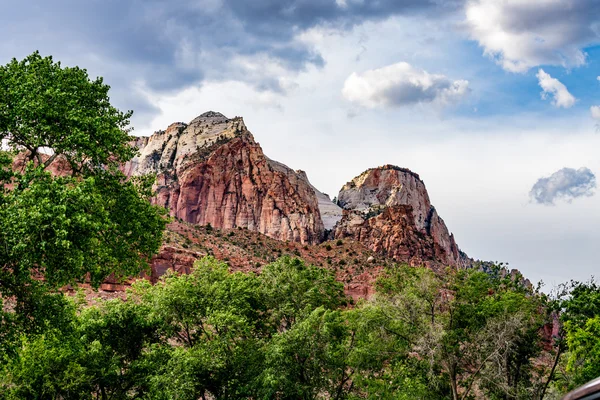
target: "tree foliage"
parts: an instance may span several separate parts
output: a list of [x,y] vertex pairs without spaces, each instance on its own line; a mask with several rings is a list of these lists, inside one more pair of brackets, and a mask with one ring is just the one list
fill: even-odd
[[572,281],[559,287],[558,295],[555,302],[555,306],[560,314],[561,329],[557,338],[560,342],[560,352],[556,359],[557,364],[556,385],[561,391],[570,390],[600,376],[600,286],[592,279],[587,282]]
[[[63,67],[60,62],[54,62],[52,57],[42,57],[37,51],[20,61],[14,59],[5,66],[0,66],[0,139],[7,139],[11,146],[28,152],[28,158],[46,167],[59,156],[65,156],[74,172],[83,172],[93,166],[106,165],[114,166],[133,157],[135,150],[128,145],[129,122],[132,112],[121,112],[110,104],[109,91],[110,87],[104,83],[102,78],[90,79],[86,70],[78,67]],[[41,152],[43,148],[52,149],[55,155],[46,160],[42,159]]]
[[[155,286],[142,280],[134,284],[125,301],[108,301],[95,306],[68,306],[62,329],[51,329],[27,336],[18,347],[18,355],[6,368],[4,387],[15,397],[62,398],[115,398],[196,399],[200,398],[345,399],[373,398],[390,399],[421,399],[472,398],[475,393],[493,399],[534,398],[539,386],[532,377],[533,362],[540,349],[539,328],[543,318],[538,309],[542,298],[510,276],[495,277],[480,271],[449,271],[441,277],[423,268],[397,266],[379,280],[377,296],[352,308],[345,308],[348,302],[330,271],[307,265],[299,259],[284,258],[264,267],[262,273],[230,273],[226,264],[208,257],[198,261],[191,275],[166,274]],[[35,393],[33,388],[44,388],[43,396]]]
[[[116,279],[138,275],[161,244],[166,221],[163,210],[149,203],[153,178],[147,176],[128,180],[116,167],[133,157],[136,151],[129,143],[129,119],[131,112],[124,113],[111,106],[108,95],[109,87],[99,78],[91,81],[85,69],[65,67],[36,52],[21,61],[13,60],[0,68],[0,139],[9,145],[10,151],[0,150],[0,295],[3,305],[0,323],[0,354],[10,350],[20,332],[34,332],[54,323],[57,315],[55,296],[50,293],[68,284],[86,281],[96,286],[111,275]],[[48,343],[50,336],[37,344]]]

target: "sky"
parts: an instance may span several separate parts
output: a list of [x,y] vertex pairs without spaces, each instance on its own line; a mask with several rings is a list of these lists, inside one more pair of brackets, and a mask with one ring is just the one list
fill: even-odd
[[596,194],[600,159],[600,1],[594,0],[89,0],[0,0],[0,65],[38,50],[67,65],[85,67],[92,76],[102,76],[111,87],[111,100],[119,109],[134,110],[133,124],[136,135],[148,135],[176,121],[187,122],[207,110],[219,111],[229,117],[241,116],[269,157],[306,171],[313,185],[334,197],[344,183],[369,168],[390,163],[413,170],[425,181],[431,200],[465,252],[473,258],[507,263],[534,282],[543,280],[546,291],[569,279],[585,280],[597,273],[600,259],[600,195]]

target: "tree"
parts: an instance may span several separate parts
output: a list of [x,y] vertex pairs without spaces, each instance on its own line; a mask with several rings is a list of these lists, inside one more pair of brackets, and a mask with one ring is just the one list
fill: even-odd
[[99,399],[139,397],[148,392],[150,372],[157,368],[149,348],[161,341],[156,320],[146,318],[150,311],[146,306],[133,301],[111,300],[92,306],[77,307],[70,299],[61,310],[65,318],[62,324],[38,334],[23,335],[17,350],[18,356],[9,358],[4,368],[4,383],[0,378],[0,392],[6,393],[8,398],[67,399]]
[[[60,156],[64,157],[69,163],[73,173],[81,173],[87,169],[101,165],[113,166],[131,159],[135,153],[135,149],[128,145],[129,121],[133,111],[123,113],[112,106],[108,94],[110,87],[104,84],[102,77],[91,81],[86,70],[78,67],[62,67],[60,62],[54,62],[52,57],[42,57],[37,51],[20,61],[14,59],[6,65],[0,67],[0,139],[6,139],[12,147],[26,151],[28,159],[46,168]],[[52,150],[54,154],[45,160],[41,153],[43,148]]]
[[271,310],[275,324],[282,330],[286,330],[297,321],[305,317],[320,306],[332,310],[347,304],[342,284],[336,281],[335,276],[331,271],[306,264],[299,258],[283,257],[263,268],[259,278],[263,289],[268,308]]
[[266,398],[295,399],[304,399],[308,400],[323,397],[323,393],[328,393],[327,398],[336,399],[343,398],[341,394],[346,394],[345,385],[352,385],[349,381],[351,374],[347,374],[348,363],[347,359],[348,353],[352,346],[352,334],[344,320],[343,312],[337,311],[332,311],[319,307],[312,312],[304,319],[296,324],[288,330],[275,336],[267,349],[267,366],[262,375]]
[[587,319],[583,326],[578,326],[568,321],[565,326],[567,343],[569,351],[567,370],[573,374],[572,386],[577,386],[582,385],[600,376],[600,315]]
[[562,325],[558,336],[561,340],[554,367],[561,372],[554,377],[556,386],[563,391],[570,390],[600,376],[600,348],[598,344],[600,340],[600,285],[592,279],[587,282],[572,281],[560,286],[556,302],[556,307],[560,314],[560,321]]
[[[196,262],[191,275],[166,274],[154,287],[145,281],[134,284],[134,293],[153,310],[148,316],[163,321],[162,335],[170,342],[179,344],[175,348],[163,347],[157,354],[164,358],[162,364],[151,378],[153,390],[158,398],[196,399],[211,396],[218,398],[258,398],[267,393],[278,393],[271,380],[265,378],[268,371],[266,357],[274,347],[287,347],[289,338],[318,346],[333,346],[328,341],[330,337],[309,337],[310,332],[302,327],[314,326],[305,321],[318,309],[333,311],[346,301],[342,287],[329,271],[305,264],[302,260],[285,257],[264,267],[259,276],[238,272],[230,273],[226,264],[211,257],[206,257]],[[275,359],[287,366],[288,360]],[[294,330],[289,335],[279,336],[278,332],[282,334]],[[288,354],[299,347],[295,346],[285,353]],[[288,381],[292,381],[298,376],[292,374]],[[277,362],[272,358],[271,365]],[[275,374],[283,373],[276,369]]]
[[517,398],[524,389],[530,397],[539,387],[526,386],[530,383],[531,360],[539,351],[539,330],[545,321],[539,310],[543,310],[541,298],[521,283],[519,276],[513,277],[497,268],[485,272],[474,269],[457,271],[447,270],[444,275],[437,276],[433,272],[423,269],[400,266],[389,271],[378,283],[379,294],[376,300],[388,320],[385,327],[393,333],[421,359],[428,360],[430,372],[426,375],[428,386],[435,391],[457,400],[468,398],[475,388],[486,391],[489,398]]
[[147,317],[161,321],[161,336],[178,346],[164,348],[156,353],[164,357],[164,362],[155,370],[151,380],[154,392],[159,394],[159,398],[169,398],[196,399],[211,394],[215,397],[224,399],[247,398],[253,393],[255,380],[262,368],[262,340],[275,329],[269,326],[267,313],[258,278],[253,274],[229,273],[227,264],[210,257],[206,257],[196,262],[191,275],[168,274],[153,286],[143,280],[133,286],[135,295],[152,310]]
[[[116,168],[119,164],[132,158],[137,151],[129,143],[128,126],[131,112],[122,113],[109,104],[108,87],[101,79],[91,80],[84,69],[63,67],[49,57],[43,58],[36,52],[21,61],[13,60],[5,66],[0,66],[0,139],[8,141],[13,151],[0,153],[0,297],[10,304],[0,322],[0,353],[15,345],[15,329],[34,331],[52,322],[54,314],[44,299],[47,290],[54,290],[71,283],[88,281],[96,286],[112,274],[120,278],[139,274],[148,264],[149,259],[159,248],[166,222],[164,209],[149,204],[153,177],[128,179]],[[53,175],[47,171],[64,164],[63,174]],[[15,158],[26,161],[21,168],[14,168]]]

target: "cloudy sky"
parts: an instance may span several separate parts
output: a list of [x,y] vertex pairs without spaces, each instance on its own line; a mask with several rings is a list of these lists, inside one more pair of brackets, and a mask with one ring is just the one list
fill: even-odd
[[316,186],[334,197],[342,184],[369,167],[390,163],[415,170],[425,180],[431,199],[462,247],[471,257],[508,263],[534,281],[544,280],[547,290],[567,279],[585,279],[597,273],[600,259],[600,194],[595,194],[600,165],[600,3],[596,0],[90,0],[3,1],[0,16],[0,63],[5,64],[13,57],[20,59],[36,50],[66,64],[86,67],[92,76],[101,75],[112,87],[112,102],[123,109],[134,109],[135,134],[148,134],[175,121],[188,121],[206,110],[219,111],[230,117],[241,115],[267,155],[297,169],[303,169]]

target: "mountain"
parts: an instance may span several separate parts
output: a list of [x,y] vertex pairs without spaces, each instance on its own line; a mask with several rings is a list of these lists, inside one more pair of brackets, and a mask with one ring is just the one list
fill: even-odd
[[[178,122],[148,137],[134,137],[133,142],[140,154],[121,168],[128,177],[150,174],[157,175],[155,203],[166,207],[175,219],[168,227],[165,242],[161,251],[153,260],[149,278],[154,281],[169,269],[184,273],[189,272],[195,259],[205,255],[213,255],[228,262],[233,270],[258,270],[281,255],[299,256],[311,263],[334,269],[339,280],[345,283],[347,293],[356,298],[368,296],[372,291],[373,283],[381,269],[396,262],[425,266],[438,270],[446,266],[465,267],[473,263],[459,249],[453,237],[431,203],[424,184],[417,174],[407,169],[390,165],[369,169],[344,185],[338,194],[336,203],[312,185],[304,171],[295,170],[266,156],[240,117],[228,118],[221,113],[209,111],[187,123]],[[107,282],[104,289],[118,289],[114,282]]]
[[443,266],[466,267],[471,261],[459,249],[453,236],[431,203],[424,183],[417,174],[407,169],[391,165],[384,166],[367,170],[344,185],[338,195],[338,203],[343,209],[343,216],[333,230],[333,239],[350,238],[362,243],[370,249],[398,261],[414,265],[425,265],[433,268]]
[[210,111],[201,115],[188,123],[173,123],[164,131],[155,132],[152,136],[135,138],[134,144],[141,154],[123,166],[123,171],[129,176],[152,173],[157,175],[155,203],[167,207],[171,215],[183,221],[223,229],[240,227],[259,232],[278,240],[306,243],[318,243],[323,239],[324,231],[317,195],[304,174],[300,174],[266,157],[261,148],[246,127],[241,117],[230,119],[219,113]]

